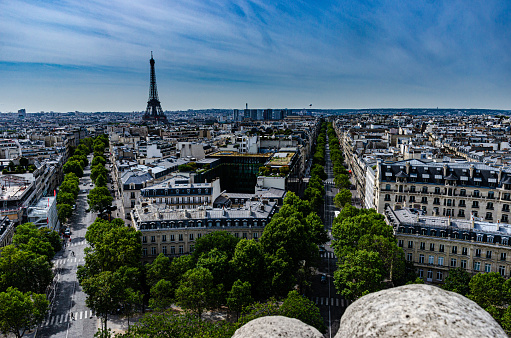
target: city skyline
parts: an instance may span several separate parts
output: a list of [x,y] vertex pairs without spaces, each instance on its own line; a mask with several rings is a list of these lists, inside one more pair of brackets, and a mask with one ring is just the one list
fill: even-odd
[[508,94],[511,89],[511,73],[509,4],[495,1],[481,3],[474,1],[396,3],[385,0],[376,4],[329,1],[318,4],[311,1],[267,3],[260,1],[221,1],[216,3],[199,1],[152,2],[95,1],[86,3],[72,0],[47,3],[32,1],[7,2],[0,4],[0,29],[3,33],[0,39],[0,73],[3,79],[0,85],[0,111],[5,112],[24,108],[31,111],[143,111],[148,99],[150,50],[154,51],[157,84],[163,110],[214,108],[244,108],[246,102],[253,108],[277,107],[298,108],[361,108],[426,107],[510,109]]

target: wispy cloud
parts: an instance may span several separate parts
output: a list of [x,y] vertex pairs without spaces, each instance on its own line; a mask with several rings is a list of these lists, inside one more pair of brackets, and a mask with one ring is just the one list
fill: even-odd
[[[83,1],[79,0],[41,1],[0,1],[0,74],[12,84],[0,84],[0,90],[14,96],[11,103],[2,97],[3,104],[13,110],[25,104],[37,107],[38,103],[21,94],[23,90],[12,85],[22,81],[37,83],[46,81],[49,86],[86,79],[100,86],[104,83],[117,83],[116,89],[106,86],[103,90],[116,90],[118,98],[122,96],[123,84],[142,80],[140,87],[146,86],[149,50],[155,50],[158,82],[176,92],[198,88],[203,91],[180,96],[197,98],[191,101],[171,100],[181,108],[216,106],[232,106],[249,98],[262,105],[301,106],[304,99],[322,102],[324,106],[355,107],[387,105],[394,106],[415,106],[453,104],[461,106],[502,107],[509,105],[506,94],[511,88],[511,37],[510,6],[507,2],[464,0],[448,1],[325,1],[199,0],[147,1],[137,0]],[[91,96],[87,107],[69,107],[73,101],[50,95],[41,105],[46,107],[52,103],[64,109],[116,109],[111,102],[102,102]],[[119,110],[132,110],[140,98],[130,95],[119,106]],[[31,90],[45,91],[33,84]],[[160,89],[160,95],[165,97],[165,91]]]

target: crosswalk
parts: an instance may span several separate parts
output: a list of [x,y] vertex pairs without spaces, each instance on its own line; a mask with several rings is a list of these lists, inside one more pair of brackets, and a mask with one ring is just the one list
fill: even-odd
[[332,259],[337,257],[335,256],[334,252],[326,251],[327,252],[320,253],[320,257],[324,258],[328,258]]
[[82,258],[70,257],[72,258],[69,258],[57,259],[53,261],[54,267],[57,267],[67,265],[67,263],[72,263],[70,264],[77,263],[84,263],[84,259]]
[[87,244],[86,240],[81,240],[83,241],[76,242],[66,243],[66,247],[74,247],[78,246],[85,245]]
[[83,320],[88,319],[93,319],[94,315],[93,311],[89,310],[84,310],[86,311],[69,312],[65,314],[53,315],[48,316],[45,320],[39,327],[44,327],[57,325],[71,321]]
[[336,298],[330,297],[332,298],[326,297],[312,297],[312,301],[317,305],[322,306],[327,306],[346,307],[349,305],[349,301],[342,298]]

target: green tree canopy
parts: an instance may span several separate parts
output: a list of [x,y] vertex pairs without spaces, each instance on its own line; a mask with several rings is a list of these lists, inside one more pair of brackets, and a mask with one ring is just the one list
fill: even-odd
[[61,224],[65,224],[71,217],[73,212],[72,206],[69,204],[60,203],[62,204],[57,204],[57,215],[59,220]]
[[170,281],[171,279],[171,260],[167,257],[161,253],[155,258],[155,260],[146,266],[146,279],[148,286],[152,287],[161,280],[165,280]]
[[83,169],[80,162],[78,161],[67,161],[65,165],[63,167],[63,171],[65,174],[70,173],[74,173],[76,176],[81,177],[83,176]]
[[22,337],[28,331],[33,329],[43,322],[49,308],[49,303],[44,294],[38,294],[30,292],[24,293],[13,287],[9,287],[6,291],[0,293],[0,331],[4,334],[10,333],[17,337]]
[[342,209],[347,203],[351,203],[352,197],[352,193],[347,189],[341,189],[336,195],[334,198],[334,203],[337,208]]
[[319,330],[320,332],[325,333],[326,329],[323,318],[320,313],[319,309],[312,301],[301,295],[295,290],[290,291],[280,308],[280,314],[287,317],[299,319],[304,323],[312,326]]
[[106,187],[107,185],[107,179],[105,175],[102,174],[98,176],[95,181],[95,186],[98,187]]
[[171,306],[174,299],[174,291],[175,291],[171,282],[164,279],[162,279],[152,286],[150,290],[150,295],[149,306],[154,309],[163,310]]
[[251,295],[251,284],[247,281],[243,282],[238,279],[233,284],[231,289],[228,293],[227,301],[227,305],[230,311],[234,312],[236,315],[236,320],[238,320],[240,314],[243,308],[252,303],[253,299]]
[[57,196],[57,204],[65,204],[74,205],[75,203],[76,198],[75,198],[74,194],[67,192],[59,192],[59,194]]
[[230,259],[231,259],[239,239],[233,236],[231,233],[223,231],[216,231],[208,234],[197,239],[193,255],[196,260],[204,253],[207,253],[215,248],[219,250],[228,254]]
[[87,196],[87,200],[90,210],[97,212],[103,212],[108,209],[112,206],[113,198],[109,191],[106,187],[96,187],[91,190]]
[[91,170],[91,174],[90,176],[92,181],[94,182],[97,180],[98,176],[102,175],[106,177],[108,174],[106,169],[104,166],[104,165],[99,164],[97,165],[92,167]]
[[104,157],[102,156],[98,156],[94,157],[91,163],[92,168],[93,167],[99,164],[100,165],[104,166],[106,163],[106,161]]
[[461,267],[457,268],[449,270],[449,273],[445,280],[445,283],[441,286],[445,290],[455,292],[467,296],[470,291],[469,284],[471,277],[469,273]]
[[235,272],[235,274],[242,282],[249,282],[252,286],[252,293],[256,299],[262,298],[265,293],[266,289],[264,280],[261,277],[265,275],[265,260],[263,251],[260,242],[253,240],[242,239],[237,244],[234,255],[230,263]]
[[358,250],[347,254],[337,270],[333,273],[335,278],[334,283],[339,293],[349,299],[356,299],[366,294],[383,289],[384,270],[382,261],[379,256],[378,253],[364,250]]
[[469,283],[470,293],[468,297],[485,309],[491,306],[501,306],[506,300],[504,296],[504,285],[505,279],[498,272],[492,272],[488,273],[478,273],[472,277]]
[[21,250],[13,245],[3,247],[0,253],[0,291],[5,291],[9,287],[16,287],[22,292],[27,292],[44,293],[47,287],[53,278],[51,266],[46,257],[30,251]]
[[204,310],[209,308],[213,308],[216,303],[217,291],[213,283],[213,276],[209,270],[205,268],[197,268],[186,271],[176,291],[176,298],[177,304],[187,310],[189,310],[194,313],[200,318]]

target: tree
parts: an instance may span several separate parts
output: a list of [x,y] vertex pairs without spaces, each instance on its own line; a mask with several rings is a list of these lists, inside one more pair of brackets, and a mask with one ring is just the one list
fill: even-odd
[[349,299],[354,300],[366,294],[378,291],[383,288],[383,281],[384,277],[383,264],[377,253],[364,250],[358,250],[347,255],[334,274],[334,283],[339,293]]
[[327,330],[323,319],[320,313],[319,309],[312,301],[301,295],[295,290],[289,292],[287,297],[284,301],[280,308],[280,314],[287,317],[294,318],[298,319],[304,323],[310,325],[314,327],[323,333]]
[[501,306],[505,300],[503,296],[505,278],[496,272],[491,272],[489,273],[478,273],[472,277],[469,283],[470,293],[468,297],[477,303],[484,309],[486,309],[491,306]]
[[45,227],[43,227],[39,229],[41,237],[42,237],[52,246],[55,253],[59,252],[62,248],[62,242],[59,235],[57,231],[51,230]]
[[352,193],[347,189],[341,189],[336,195],[334,198],[334,203],[337,208],[342,209],[347,203],[351,203],[352,197]]
[[212,308],[212,304],[214,304],[216,296],[213,283],[213,276],[207,268],[198,268],[188,270],[183,277],[176,292],[176,300],[178,305],[196,314],[199,319],[206,308]]
[[69,173],[73,173],[78,177],[82,177],[83,175],[83,169],[80,162],[76,161],[67,161],[65,165],[63,167],[63,171],[65,174]]
[[394,237],[385,237],[381,235],[368,234],[361,237],[357,247],[360,250],[364,250],[377,252],[382,262],[385,275],[383,276],[394,282],[394,277],[405,275],[405,264],[404,253],[402,249],[398,247]]
[[168,281],[171,279],[170,274],[171,267],[171,263],[170,259],[161,253],[160,253],[153,262],[146,266],[146,278],[148,286],[152,287],[153,286],[163,279]]
[[244,307],[252,303],[253,301],[251,294],[251,287],[250,283],[246,281],[244,282],[238,279],[233,284],[231,289],[228,294],[227,302],[227,306],[228,306],[230,310],[236,313],[236,320],[239,320],[239,315]]
[[74,205],[75,203],[76,198],[75,197],[72,193],[68,192],[59,192],[59,194],[57,196],[57,204],[63,204]]
[[98,187],[106,187],[107,185],[107,180],[105,175],[104,174],[100,174],[96,179],[95,182],[95,186]]
[[49,308],[49,304],[44,294],[38,294],[30,292],[24,293],[13,287],[9,287],[5,292],[0,292],[0,331],[4,334],[11,333],[18,337],[22,337],[25,332],[34,328],[41,324],[45,317]]
[[67,204],[58,204],[57,207],[57,215],[59,220],[61,224],[65,224],[70,217],[72,216],[73,210],[71,205]]
[[206,253],[201,254],[197,262],[197,267],[201,267],[205,268],[209,270],[213,276],[213,285],[222,284],[226,289],[230,289],[234,281],[233,270],[229,263],[232,253],[228,253],[215,248],[210,251]]
[[441,287],[445,290],[455,292],[467,296],[470,291],[469,284],[471,277],[469,273],[462,267],[460,267],[453,269],[449,270],[449,273],[445,280],[445,284]]
[[348,175],[344,174],[339,174],[341,175],[335,176],[334,180],[337,188],[341,189],[343,188],[348,190],[351,185],[351,181],[350,183]]
[[314,164],[314,165],[311,171],[311,176],[318,176],[321,180],[325,180],[327,178],[327,174],[325,173],[324,168],[322,165],[318,164]]
[[162,278],[161,280],[151,287],[150,292],[151,297],[149,301],[149,306],[154,309],[163,310],[167,308],[172,304],[174,297],[174,289],[171,282]]
[[87,200],[90,210],[97,212],[103,212],[107,210],[112,206],[113,198],[109,191],[106,187],[96,187],[91,190],[87,196]]
[[208,234],[198,239],[197,239],[193,255],[196,260],[204,253],[209,252],[215,248],[216,248],[220,251],[228,253],[230,259],[231,259],[239,239],[233,236],[231,233],[222,231],[216,231]]
[[104,157],[102,156],[97,156],[95,157],[94,157],[91,163],[92,168],[93,167],[99,164],[103,166],[106,164],[106,161]]
[[11,287],[16,287],[22,292],[26,292],[45,293],[46,289],[53,277],[51,266],[46,257],[30,251],[23,251],[13,245],[3,247],[0,253],[0,291],[4,291]]
[[95,182],[98,177],[98,176],[103,175],[106,177],[108,174],[106,169],[103,165],[99,164],[91,168],[91,172],[90,176],[92,181]]
[[104,332],[108,331],[107,324],[109,315],[114,314],[120,307],[125,295],[125,287],[122,282],[122,278],[116,273],[111,271],[104,271],[96,275],[80,280],[80,284],[87,295],[86,301],[86,305],[98,315],[101,319]]
[[266,292],[265,281],[260,277],[265,275],[265,263],[264,254],[259,241],[243,239],[238,242],[232,259],[230,263],[234,270],[236,275],[241,281],[250,283],[252,287],[252,294],[257,299],[261,299]]

